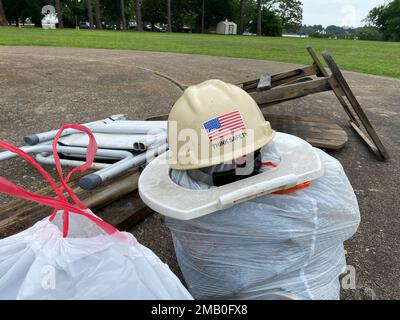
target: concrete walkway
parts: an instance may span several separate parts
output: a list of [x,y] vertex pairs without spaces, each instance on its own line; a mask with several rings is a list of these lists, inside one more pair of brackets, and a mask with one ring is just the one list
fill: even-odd
[[[0,47],[0,138],[22,146],[22,135],[57,128],[64,123],[81,123],[122,112],[132,119],[144,119],[152,115],[168,113],[169,109],[181,93],[180,84],[194,84],[210,78],[216,78],[235,83],[255,78],[262,72],[274,73],[292,69],[297,65],[264,61],[177,54],[107,50],[37,47]],[[347,72],[345,75],[393,158],[386,163],[378,162],[356,135],[348,128],[346,116],[333,94],[325,93],[307,97],[271,108],[271,113],[325,116],[335,121],[348,131],[349,142],[344,149],[331,154],[341,161],[358,196],[362,217],[362,223],[356,236],[346,243],[349,264],[356,269],[357,290],[343,290],[342,299],[379,299],[400,298],[400,229],[398,184],[400,180],[400,80]],[[164,227],[160,216],[154,215],[132,231],[140,242],[152,249],[178,273],[173,249],[168,231]],[[0,164],[0,174],[32,190],[44,186],[43,180],[21,161],[15,160]],[[123,199],[105,209],[117,212],[125,203]],[[10,200],[2,195],[0,204]]]

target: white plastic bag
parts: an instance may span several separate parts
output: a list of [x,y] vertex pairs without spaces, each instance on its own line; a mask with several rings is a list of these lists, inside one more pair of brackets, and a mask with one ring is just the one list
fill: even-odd
[[[41,221],[21,233],[0,240],[0,299],[193,299],[179,280],[163,262],[150,250],[138,243],[131,234],[120,232],[94,215],[73,193],[67,185],[69,179],[74,172],[87,170],[93,162],[97,147],[94,137],[87,128],[76,125],[66,125],[58,132],[53,145],[53,154],[62,185],[58,187],[49,175],[31,157],[12,145],[0,140],[0,147],[20,155],[37,169],[51,185],[58,197],[55,198],[33,194],[0,177],[0,192],[56,208],[52,216]],[[81,167],[73,169],[64,180],[56,149],[56,143],[63,131],[68,128],[80,130],[89,135],[90,141],[88,146],[87,163]],[[70,204],[63,194],[66,190],[76,204]]]
[[[197,299],[268,299],[276,293],[283,295],[293,295],[301,299],[338,299],[340,290],[339,275],[345,271],[346,264],[343,243],[355,233],[359,225],[360,217],[357,199],[340,163],[322,151],[318,150],[326,172],[323,177],[313,181],[309,188],[283,195],[270,194],[194,220],[184,221],[167,218],[166,223],[171,230],[178,261],[191,294]],[[192,180],[187,172],[171,171],[171,178],[181,186],[193,189],[204,189],[210,186]],[[274,140],[262,149],[262,162],[279,162],[280,157],[274,146],[275,139],[290,139],[289,135],[277,135]]]
[[153,252],[136,241],[132,234],[126,233],[119,233],[115,235],[108,235],[92,222],[81,216],[72,214],[70,220],[69,237],[63,238],[60,225],[62,212],[59,212],[53,224],[47,218],[37,223],[32,227],[22,232],[7,238],[0,240],[0,299],[157,299],[191,299],[190,295],[178,279],[171,271]]

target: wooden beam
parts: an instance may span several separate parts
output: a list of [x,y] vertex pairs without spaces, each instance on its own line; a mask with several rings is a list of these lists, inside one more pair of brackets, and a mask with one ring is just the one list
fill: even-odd
[[[303,78],[309,76],[316,75],[317,71],[317,67],[313,66],[309,66],[277,74],[271,76],[271,84],[272,88],[294,81],[300,78]],[[260,78],[254,80],[248,81],[238,85],[243,89],[248,92],[256,91]]]
[[340,126],[328,119],[319,117],[299,116],[292,114],[288,115],[276,114],[270,114],[266,108],[263,113],[266,120],[270,122],[273,129],[277,131],[297,136],[308,142],[315,147],[326,149],[337,150],[344,147],[348,140],[347,134]]
[[288,82],[291,82],[297,79],[309,76],[312,76],[317,74],[317,70],[315,66],[311,65],[300,69],[296,69],[292,71],[287,72],[278,74],[272,76],[272,81],[273,87],[279,86]]
[[[383,159],[389,159],[390,157],[372,125],[369,120],[355,96],[336,63],[332,57],[329,52],[325,51],[322,54],[330,69],[332,73],[332,77],[336,80],[345,94],[350,103],[361,122],[380,154]],[[368,141],[363,138],[366,143],[369,144]]]
[[290,100],[306,96],[312,94],[321,92],[330,91],[331,87],[328,79],[324,78],[321,79],[288,85],[287,86],[277,87],[267,91],[259,92],[255,92],[249,93],[261,108],[276,104],[281,102]]
[[361,129],[358,125],[351,121],[349,122],[351,126],[359,135],[369,147],[376,155],[380,160],[384,160],[384,159],[379,151],[375,145]]
[[[359,123],[357,119],[346,102],[343,97],[345,95],[334,77],[330,77],[329,79],[332,89],[338,100],[351,120],[352,121],[358,125],[359,125]],[[327,78],[329,77],[329,75],[325,68],[322,64],[317,55],[312,47],[308,46],[307,49],[310,55],[313,60],[315,65],[319,71],[320,75]]]

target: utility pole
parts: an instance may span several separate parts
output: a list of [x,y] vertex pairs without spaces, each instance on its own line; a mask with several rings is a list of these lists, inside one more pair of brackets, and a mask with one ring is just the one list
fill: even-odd
[[172,32],[171,17],[171,0],[167,0],[167,32]]
[[141,4],[140,0],[136,0],[136,17],[137,27],[137,31],[143,31],[143,27],[141,11]]
[[87,6],[88,14],[90,29],[93,29],[94,24],[93,15],[92,0],[87,0]]
[[101,29],[102,29],[101,15],[100,4],[100,0],[96,0],[95,4],[96,20],[96,29],[100,30]]
[[205,33],[205,0],[202,0],[202,20],[201,29],[201,33]]

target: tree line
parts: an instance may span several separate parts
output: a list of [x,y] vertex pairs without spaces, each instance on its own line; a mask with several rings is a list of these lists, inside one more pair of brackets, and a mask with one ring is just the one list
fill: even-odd
[[384,5],[378,6],[371,10],[365,21],[367,24],[365,32],[370,35],[378,34],[383,40],[396,41],[400,41],[400,0],[394,0]]
[[371,40],[382,41],[380,40],[393,41],[400,41],[400,0],[393,0],[384,5],[373,8],[364,20],[365,26],[360,28],[342,27],[332,25],[325,28],[321,25],[303,25],[299,30],[299,34],[308,35],[312,37],[323,38],[333,38],[331,37],[349,39]]
[[296,33],[302,25],[302,0],[0,0],[0,21],[4,25],[14,23],[18,25],[28,19],[38,27],[41,23],[41,9],[44,5],[51,4],[55,6],[59,16],[59,28],[70,27],[75,27],[77,22],[82,21],[89,22],[90,28],[101,29],[111,27],[126,30],[133,19],[136,23],[135,27],[139,32],[149,25],[153,28],[157,24],[166,25],[166,30],[170,32],[175,31],[181,31],[185,28],[191,31],[204,33],[215,27],[218,22],[226,19],[236,22],[238,26],[238,33],[241,34],[246,31],[261,35],[278,36],[285,32]]

